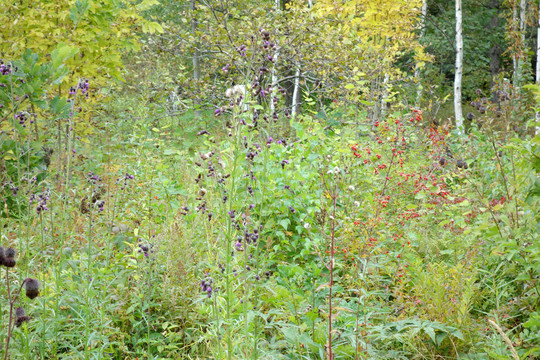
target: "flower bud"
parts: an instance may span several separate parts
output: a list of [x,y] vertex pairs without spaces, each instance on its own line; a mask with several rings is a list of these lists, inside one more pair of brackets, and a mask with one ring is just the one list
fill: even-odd
[[26,295],[28,298],[33,299],[39,295],[39,291],[40,285],[38,280],[31,278],[27,278],[24,280],[24,284]]
[[4,253],[3,265],[10,268],[15,266],[16,264],[15,255],[16,257],[16,250],[10,247],[11,248],[7,248]]
[[15,311],[16,318],[15,323],[16,326],[19,327],[25,322],[30,320],[30,317],[27,316],[23,307],[17,307]]

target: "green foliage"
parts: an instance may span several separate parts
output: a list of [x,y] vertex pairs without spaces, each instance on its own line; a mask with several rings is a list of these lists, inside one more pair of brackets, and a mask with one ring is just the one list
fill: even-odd
[[62,80],[69,72],[64,63],[76,53],[72,49],[61,44],[52,53],[52,61],[47,63],[40,63],[38,55],[27,50],[21,58],[12,62],[7,59],[3,60],[3,71],[0,77],[0,114],[1,120],[0,127],[3,131],[0,135],[0,161],[2,189],[5,200],[1,213],[3,217],[11,216],[19,218],[28,205],[17,196],[22,183],[26,182],[37,188],[48,174],[47,168],[50,164],[52,152],[39,138],[38,126],[50,125],[52,121],[42,117],[43,113],[52,116],[54,120],[69,117],[73,107],[60,97],[50,98],[49,93],[53,86],[60,84]]
[[[154,1],[132,2],[78,0],[61,4],[28,5],[1,31],[14,33],[4,45],[17,70],[0,76],[1,127],[0,142],[0,238],[3,244],[20,248],[20,263],[10,280],[19,284],[29,273],[36,274],[43,286],[42,296],[29,311],[31,321],[13,331],[9,354],[14,358],[211,359],[327,359],[332,349],[333,359],[509,359],[513,347],[522,359],[533,358],[539,350],[540,188],[540,138],[506,128],[516,111],[517,97],[494,104],[482,99],[488,82],[486,50],[502,37],[498,32],[483,43],[480,35],[465,46],[477,50],[465,79],[468,94],[488,108],[467,124],[468,137],[455,138],[447,125],[439,126],[446,89],[436,85],[451,76],[452,51],[435,30],[451,33],[450,4],[430,3],[428,28],[424,40],[437,61],[422,68],[426,93],[432,100],[425,112],[407,106],[417,96],[406,85],[413,62],[425,60],[413,34],[420,3],[348,1],[338,5],[320,0],[311,11],[300,1],[279,10],[270,9],[271,3],[241,3],[169,2],[157,7]],[[286,83],[300,64],[303,111],[291,119],[284,114],[290,100]],[[466,33],[481,33],[493,12],[470,2],[465,12]],[[101,92],[108,100],[90,102],[90,112],[80,114],[81,76],[91,78],[92,93]],[[280,95],[272,110],[269,96],[254,95],[271,84],[272,69],[277,69]],[[224,98],[222,89],[231,82],[249,85],[243,99]],[[197,83],[189,77],[195,48],[199,51],[203,74]],[[276,54],[264,42],[267,37],[281,46],[278,63],[268,59]],[[100,87],[125,71],[125,84]],[[12,3],[1,10],[5,20],[16,15]],[[165,19],[167,33],[157,36],[162,27],[146,19]],[[385,86],[391,107],[378,109]],[[488,319],[499,325],[504,335],[488,326]],[[0,286],[0,305],[10,295]],[[0,320],[8,318],[8,309],[0,306]],[[6,340],[7,330],[1,327],[0,342]],[[85,121],[92,114],[93,133]],[[68,86],[79,87],[65,96]],[[140,31],[155,35],[139,38]],[[471,91],[482,86],[482,95]]]
[[72,71],[62,84],[62,92],[66,92],[68,87],[78,82],[80,78],[90,78],[100,86],[108,83],[110,77],[121,78],[122,52],[139,49],[137,27],[145,33],[164,32],[159,24],[144,19],[140,13],[158,4],[157,0],[131,1],[116,1],[72,0],[62,2],[42,2],[38,4],[31,1],[19,3],[6,3],[0,13],[0,19],[4,25],[0,34],[6,41],[2,42],[1,52],[5,58],[16,58],[28,51],[39,54],[51,54],[55,67],[65,60],[61,57],[69,58],[66,65]]

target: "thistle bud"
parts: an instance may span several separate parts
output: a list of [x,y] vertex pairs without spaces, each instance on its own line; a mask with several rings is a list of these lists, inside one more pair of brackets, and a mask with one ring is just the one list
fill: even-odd
[[7,248],[4,253],[3,265],[10,268],[15,266],[16,264],[15,255],[16,257],[16,250],[10,247],[11,248]]
[[38,280],[31,278],[27,278],[24,280],[24,284],[26,295],[28,298],[32,299],[36,298],[39,294],[39,291],[40,285]]
[[439,161],[439,163],[442,167],[443,166],[446,164],[446,159],[443,157],[441,157]]
[[25,322],[29,321],[30,319],[31,318],[26,315],[24,308],[20,307],[17,307],[15,311],[16,318],[15,323],[16,326],[19,327]]
[[462,160],[461,159],[456,162],[456,166],[459,168],[468,169],[468,164]]

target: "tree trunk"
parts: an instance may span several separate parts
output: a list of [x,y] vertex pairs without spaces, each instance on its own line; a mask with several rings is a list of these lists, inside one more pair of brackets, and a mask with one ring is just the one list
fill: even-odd
[[[415,72],[414,76],[417,84],[417,91],[415,105],[418,108],[420,105],[421,100],[422,96],[422,85],[420,82],[420,69],[418,65],[418,63],[415,68]],[[419,41],[423,38],[425,31],[425,24],[427,13],[427,0],[423,0],[421,14],[420,25],[421,27],[419,37]]]
[[[271,72],[272,89],[270,101],[270,106],[272,117],[276,111],[276,107],[273,99],[277,99],[277,93],[278,81],[277,70],[278,58],[280,54],[280,48],[276,40],[275,43],[275,51],[273,57],[274,60],[273,65]],[[280,4],[280,0],[275,0],[274,9],[276,12],[280,12],[281,9]]]
[[[527,0],[521,0],[520,5],[520,29],[521,45],[522,49],[521,54],[518,65],[519,69],[519,75],[523,78],[523,65],[526,59],[525,58],[527,53],[526,50],[526,41],[525,37],[527,24],[526,25],[527,4]],[[519,81],[523,80],[520,77],[518,80]]]
[[388,90],[389,76],[387,72],[384,77],[383,84],[382,94],[380,102],[380,120],[381,120],[385,119],[387,106],[389,105],[387,101],[388,95]]
[[[539,5],[539,10],[537,34],[537,48],[536,73],[536,83],[539,87],[540,85],[540,2]],[[540,111],[536,111],[536,126],[535,133],[536,135],[540,135]]]
[[527,0],[519,0],[519,13],[518,10],[518,0],[515,0],[515,2],[513,5],[513,11],[512,18],[514,31],[519,32],[520,43],[518,47],[512,57],[513,63],[513,86],[515,91],[519,93],[519,89],[522,83],[524,57],[526,53],[525,48],[526,17]]
[[[200,101],[198,97],[199,93],[199,83],[201,75],[200,66],[200,62],[199,43],[195,41],[192,61],[193,67],[193,78],[195,87],[194,108],[194,120],[198,120],[201,118]],[[191,0],[192,18],[192,33],[196,38],[196,34],[197,24],[198,24],[195,11],[196,11],[196,0]]]
[[276,69],[278,58],[280,53],[279,49],[276,43],[276,50],[273,57],[274,61],[273,66],[271,72],[272,90],[271,94],[272,94],[270,103],[270,107],[272,115],[273,115],[276,110],[275,102],[274,104],[274,99],[277,99],[278,78],[277,73],[277,69]]
[[463,61],[463,49],[462,26],[462,13],[461,0],[456,0],[455,7],[456,5],[456,63],[454,87],[454,105],[456,126],[460,135],[463,134],[463,122],[461,98],[462,83]]
[[525,46],[526,19],[526,14],[527,0],[521,0],[519,8],[519,20],[520,50],[517,55],[516,59],[516,63],[515,86],[518,91],[521,86],[523,78],[523,65],[525,62],[526,51]]
[[[496,82],[496,78],[500,70],[500,57],[502,52],[501,47],[498,43],[494,42],[489,50],[490,66],[491,79],[490,82],[490,90],[494,87]],[[490,8],[494,11],[487,31],[493,32],[499,28],[499,16],[500,0],[491,0],[490,4]],[[495,90],[492,95],[492,101],[495,103],[499,103],[500,100]]]
[[294,87],[292,101],[292,107],[291,114],[293,118],[295,117],[298,112],[299,106],[300,81],[300,65],[301,64],[297,63],[295,74]]

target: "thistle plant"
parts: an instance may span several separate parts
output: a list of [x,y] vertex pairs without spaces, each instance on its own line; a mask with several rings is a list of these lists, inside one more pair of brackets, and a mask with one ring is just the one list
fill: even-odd
[[11,247],[5,248],[0,245],[0,266],[5,266],[5,278],[7,293],[7,297],[9,305],[9,317],[7,325],[7,337],[4,349],[4,360],[8,360],[10,341],[15,327],[20,327],[26,322],[30,321],[30,317],[26,315],[26,310],[22,307],[16,307],[16,305],[22,290],[24,288],[26,296],[30,299],[34,299],[39,295],[40,289],[40,284],[38,280],[28,277],[22,281],[19,287],[12,289],[10,282],[10,269],[14,268],[17,264],[16,257],[16,250]]
[[[214,233],[210,232],[208,242],[216,244],[220,250],[209,249],[209,256],[218,266],[204,269],[200,281],[202,295],[213,309],[217,358],[235,359],[240,353],[252,359],[260,359],[259,348],[260,330],[258,317],[262,306],[259,289],[263,281],[270,279],[272,273],[260,256],[260,237],[264,228],[263,209],[265,190],[262,184],[267,175],[268,152],[286,142],[281,140],[274,141],[267,131],[283,115],[288,116],[286,112],[277,109],[279,93],[284,96],[285,90],[275,84],[271,84],[265,75],[274,62],[270,55],[275,45],[269,42],[269,33],[261,28],[256,36],[251,37],[250,44],[237,47],[238,57],[221,69],[225,74],[232,73],[243,74],[245,85],[235,85],[225,92],[229,104],[215,110],[215,116],[222,117],[230,139],[223,142],[221,149],[214,148],[200,154],[200,159],[195,160],[199,173],[194,180],[197,184],[195,210],[213,226],[221,228]],[[261,105],[269,102],[274,104],[267,115]],[[276,165],[282,169],[290,163],[285,159]],[[201,130],[199,136],[211,137],[208,131]],[[189,208],[184,206],[182,213],[187,216]],[[211,199],[219,199],[214,205]],[[215,233],[218,238],[217,242],[213,237]],[[241,295],[236,290],[242,288]]]

